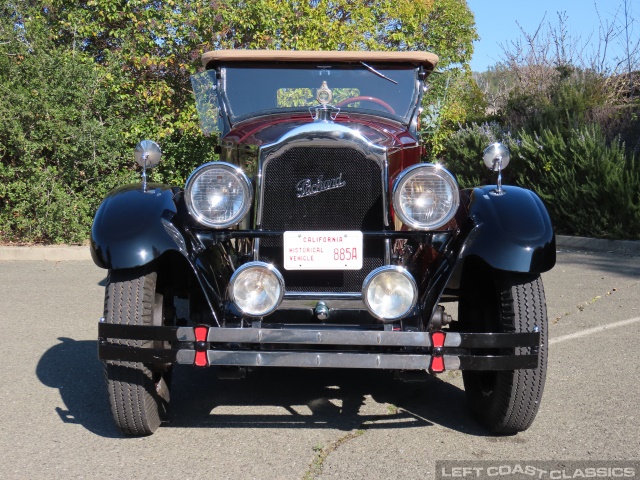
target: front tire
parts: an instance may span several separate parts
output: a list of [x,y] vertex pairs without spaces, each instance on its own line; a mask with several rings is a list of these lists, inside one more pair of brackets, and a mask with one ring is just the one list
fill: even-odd
[[[166,417],[169,400],[170,367],[151,368],[147,365],[138,362],[104,361],[104,367],[109,399],[114,420],[119,429],[125,434],[135,436],[151,435]],[[135,270],[111,271],[105,294],[104,318],[107,323],[134,325],[163,325],[170,307],[166,303],[164,297],[157,287],[157,273]],[[153,341],[129,340],[112,340],[120,344],[138,347],[153,347]]]
[[[463,371],[463,377],[466,396],[472,412],[491,432],[501,434],[514,434],[525,430],[530,427],[538,411],[544,387],[547,363],[547,336],[548,324],[544,291],[540,275],[494,271],[490,274],[484,273],[473,278],[468,276],[459,305],[460,331],[487,332],[532,332],[537,326],[541,335],[538,367],[534,369],[524,369],[505,371]],[[515,354],[528,354],[528,348],[517,348]]]

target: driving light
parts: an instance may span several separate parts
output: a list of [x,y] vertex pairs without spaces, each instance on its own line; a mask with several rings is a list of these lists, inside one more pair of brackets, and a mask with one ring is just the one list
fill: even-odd
[[384,322],[395,321],[409,314],[416,304],[417,298],[417,289],[415,281],[409,272],[400,266],[383,266],[372,271],[364,280],[362,292],[365,304],[372,315]]
[[187,181],[185,189],[185,199],[190,214],[200,223],[213,228],[225,228],[239,223],[245,216],[251,207],[253,192],[250,181],[239,167],[223,162],[212,162],[203,165],[194,171]]
[[432,230],[437,229],[448,223],[456,213],[459,203],[458,185],[455,179],[447,170],[436,164],[417,164],[403,171],[396,180],[393,189],[393,204],[396,215],[406,225],[417,230]]
[[284,293],[284,281],[279,271],[272,266],[263,262],[249,262],[238,268],[231,277],[228,289],[229,298],[243,314],[260,317],[267,315],[275,310],[282,300]]

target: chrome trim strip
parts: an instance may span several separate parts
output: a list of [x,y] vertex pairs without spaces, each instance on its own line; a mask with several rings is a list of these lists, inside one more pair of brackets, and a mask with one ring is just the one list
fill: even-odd
[[356,310],[367,311],[366,306],[361,298],[342,298],[329,298],[325,296],[321,298],[288,298],[285,296],[278,310],[310,310],[315,309],[318,303],[323,302],[330,310]]
[[430,333],[426,332],[361,331],[329,330],[285,329],[230,328],[209,328],[207,342],[220,343],[237,343],[268,344],[272,343],[330,345],[361,346],[431,347]]
[[286,292],[284,299],[313,299],[319,301],[336,299],[337,300],[361,300],[362,296],[361,292],[331,292],[327,293],[317,292]]
[[232,127],[232,112],[226,93],[226,67],[220,67],[220,75],[217,79],[217,93],[221,110],[223,113],[222,117],[225,127],[221,133],[220,138],[224,137]]
[[446,334],[445,339],[443,346],[446,347],[457,347],[461,345],[462,339],[460,334],[456,332],[448,332],[447,330]]
[[391,265],[391,239],[385,239],[385,265]]
[[194,331],[193,327],[179,327],[176,333],[177,340],[181,342],[192,342],[196,340]]
[[288,352],[249,352],[208,350],[208,357],[209,365],[253,366],[274,367],[341,368],[383,369],[420,370],[427,370],[430,364],[431,355],[375,354],[341,353],[332,352],[314,353]]
[[182,349],[177,351],[176,356],[176,363],[181,364],[193,364],[195,361],[196,350]]
[[458,356],[448,355],[444,355],[443,358],[445,370],[459,370],[461,364],[460,359]]
[[366,306],[363,301],[361,293],[351,293],[329,292],[325,293],[319,292],[286,292],[284,298],[279,309],[314,309],[319,301],[323,301],[330,309],[357,310],[366,310]]
[[260,261],[259,253],[260,239],[261,238],[254,238],[253,243],[253,260],[256,261]]
[[[424,70],[421,66],[419,69],[416,69],[416,86],[414,92],[413,100],[415,103],[412,111],[409,117],[409,130],[417,139],[418,133],[418,118],[421,112],[422,99],[424,94],[426,91],[426,82],[425,78],[429,75]],[[420,78],[424,75],[423,79]]]

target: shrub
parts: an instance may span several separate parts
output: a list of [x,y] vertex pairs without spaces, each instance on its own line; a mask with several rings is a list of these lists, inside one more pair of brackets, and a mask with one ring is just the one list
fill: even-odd
[[484,148],[494,141],[502,141],[511,149],[511,163],[504,173],[503,182],[528,188],[538,193],[545,202],[558,233],[594,237],[628,239],[640,239],[640,161],[637,155],[630,153],[619,138],[607,144],[605,136],[598,126],[590,125],[572,129],[566,135],[557,129],[542,129],[540,133],[530,133],[522,129],[514,137],[497,124],[473,125],[462,128],[450,138],[445,146],[445,164],[457,174],[461,186],[470,187],[474,185],[495,183],[495,175],[487,170],[482,161],[481,155]]
[[530,177],[525,172],[535,172],[540,175],[535,181],[535,188],[546,203],[559,233],[594,237],[628,239],[640,239],[640,164],[637,157],[627,152],[623,143],[618,138],[607,144],[605,136],[595,124],[572,130],[567,139],[559,131],[544,130],[539,137],[524,132],[518,154],[526,165],[517,181],[523,185]]
[[36,14],[15,19],[0,6],[1,22],[7,22],[0,30],[0,138],[0,242],[41,243],[81,243],[88,239],[93,216],[100,202],[111,189],[128,183],[139,182],[138,169],[133,159],[133,147],[144,137],[158,140],[165,153],[162,164],[150,173],[150,181],[182,184],[195,165],[213,158],[213,142],[196,131],[195,107],[191,105],[176,110],[179,120],[168,126],[153,116],[148,104],[136,103],[119,88],[127,79],[127,70],[115,62],[99,65],[91,55],[58,44],[53,40],[43,19]]
[[0,170],[0,239],[4,241],[37,242],[80,242],[86,239],[91,220],[99,199],[111,188],[125,180],[131,180],[134,174],[129,168],[131,153],[123,139],[123,133],[129,129],[131,123],[115,114],[118,106],[102,92],[101,80],[91,60],[55,49],[24,54],[21,59],[5,61],[0,74],[4,94],[0,96],[0,155],[2,159]]
[[[478,185],[495,183],[495,174],[489,171],[484,164],[482,157],[484,150],[491,144],[497,142],[503,143],[513,151],[516,142],[510,132],[497,123],[491,123],[473,124],[462,127],[444,141],[444,151],[441,161],[451,172],[455,174],[459,183],[462,188],[470,188]],[[510,183],[509,173],[513,170],[511,166],[503,172],[503,183]]]

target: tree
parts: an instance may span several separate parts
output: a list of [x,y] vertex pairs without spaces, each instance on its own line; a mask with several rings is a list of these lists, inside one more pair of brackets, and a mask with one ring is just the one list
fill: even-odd
[[[188,105],[190,100],[184,97],[188,75],[197,69],[200,56],[204,51],[223,48],[311,50],[428,50],[440,56],[439,70],[447,72],[446,80],[436,78],[424,107],[433,113],[437,106],[436,129],[425,130],[427,143],[432,143],[434,153],[438,152],[438,138],[449,134],[457,124],[484,107],[467,66],[473,52],[473,41],[477,39],[473,15],[464,0],[369,0],[356,2],[352,0],[222,0],[211,2],[184,0],[114,2],[110,0],[91,0],[79,3],[67,0],[55,0],[49,12],[50,21],[55,22],[59,40],[71,45],[79,43],[101,63],[115,62],[123,65],[130,80],[115,86],[134,101],[132,107],[138,108],[141,96],[146,100],[149,122],[143,126],[161,140],[173,134],[179,124],[181,133],[196,127],[192,121],[193,111],[189,108],[186,116],[175,118],[175,105]],[[451,91],[445,96],[445,83]]]
[[[13,0],[0,6],[0,81],[4,96],[0,100],[0,183],[0,241],[76,242],[88,237],[92,213],[108,188],[133,180],[137,175],[130,151],[142,137],[159,141],[165,154],[162,164],[151,172],[151,180],[181,185],[194,167],[213,158],[215,141],[200,134],[188,76],[201,68],[200,57],[205,51],[219,48],[429,50],[441,57],[440,69],[448,72],[455,81],[448,84],[457,92],[465,92],[470,73],[468,66],[476,34],[472,15],[464,0],[212,0],[19,0]],[[469,96],[453,94],[438,112],[440,126],[452,125],[467,114]],[[433,92],[442,94],[444,82],[435,81]]]
[[309,1],[287,0],[228,0],[217,3],[220,21],[219,26],[209,44],[209,48],[248,48],[310,50],[426,50],[437,54],[440,58],[438,69],[446,74],[432,76],[430,92],[425,97],[421,129],[427,148],[428,156],[435,159],[442,151],[441,140],[452,133],[458,126],[484,110],[484,103],[472,77],[468,64],[473,52],[473,41],[478,39],[472,13],[464,0],[369,0],[357,2],[350,0],[313,0]]
[[24,3],[17,8],[3,7],[0,12],[0,93],[0,238],[5,241],[51,242],[68,241],[78,242],[86,239],[88,226],[99,199],[131,173],[124,168],[123,134],[130,129],[131,121],[119,114],[121,105],[104,87],[109,72],[96,67],[92,59],[78,52],[57,46],[51,41],[50,32],[37,10]]
[[478,154],[488,144],[497,141],[507,144],[511,150],[512,163],[505,172],[504,181],[529,188],[537,192],[546,203],[558,233],[633,239],[640,239],[640,173],[637,153],[640,149],[640,124],[637,113],[640,100],[634,93],[634,87],[640,78],[637,72],[628,73],[630,66],[637,65],[637,41],[633,35],[633,21],[628,0],[622,0],[622,5],[610,20],[601,21],[600,41],[591,53],[584,41],[569,34],[567,16],[560,11],[556,24],[543,21],[533,33],[522,31],[522,36],[505,46],[502,61],[489,71],[477,75],[479,87],[487,97],[492,111],[484,117],[491,122],[466,125],[444,141],[444,155],[447,165],[453,166],[463,186],[495,181],[495,177],[489,178]]
[[438,54],[441,59],[441,68],[468,63],[473,52],[472,43],[477,37],[472,15],[464,0],[367,0],[356,2],[352,0],[311,0],[307,1],[291,0],[228,0],[217,2],[219,18],[218,27],[210,41],[210,48],[256,48],[298,50],[427,50]]

